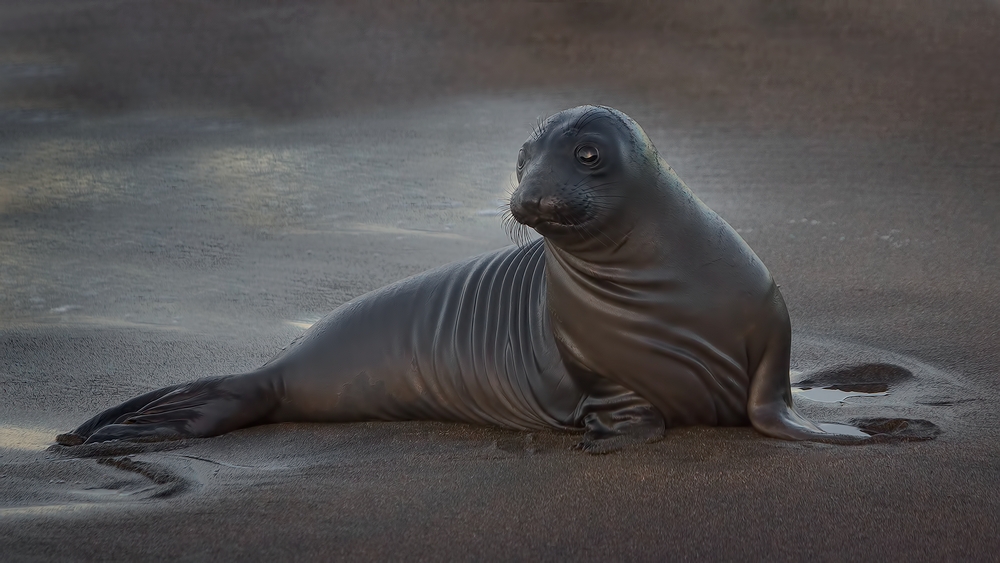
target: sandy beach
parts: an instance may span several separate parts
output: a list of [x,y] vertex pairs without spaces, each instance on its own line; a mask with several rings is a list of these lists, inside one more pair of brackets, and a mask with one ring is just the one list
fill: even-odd
[[[459,2],[175,2],[16,0],[0,5],[0,550],[4,560],[748,560],[887,561],[996,560],[1000,551],[1000,228],[1000,3],[992,2]],[[934,440],[849,447],[770,440],[749,428],[678,428],[660,442],[598,457],[571,450],[579,436],[426,422],[269,425],[216,438],[165,443],[54,447],[54,437],[113,404],[164,385],[257,368],[328,311],[356,296],[426,269],[510,244],[496,213],[511,185],[518,149],[540,116],[585,103],[612,105],[633,117],[691,189],[740,233],[770,269],[788,304],[793,326],[793,382],[837,365],[872,363],[900,366],[884,393],[826,401],[797,396],[797,406],[812,419],[833,422],[876,416],[927,419],[942,430]]]

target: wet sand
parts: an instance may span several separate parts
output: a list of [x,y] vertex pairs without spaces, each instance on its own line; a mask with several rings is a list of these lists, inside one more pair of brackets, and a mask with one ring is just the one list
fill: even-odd
[[[429,559],[988,560],[1000,550],[999,334],[1000,326],[1000,103],[1000,5],[994,2],[749,2],[587,3],[253,3],[9,2],[0,8],[0,550],[7,559]],[[750,429],[678,428],[657,444],[596,458],[571,451],[575,436],[428,423],[267,426],[210,439],[174,443],[49,449],[55,436],[109,405],[162,385],[257,367],[323,314],[355,296],[424,269],[508,244],[495,213],[510,183],[516,152],[538,117],[581,103],[612,104],[635,118],[688,185],[742,234],[777,278],[792,314],[796,381],[837,364],[886,363],[903,368],[883,393],[823,403],[797,393],[797,404],[814,419],[832,422],[877,415],[928,419],[943,431],[932,441],[845,447],[768,440]]]

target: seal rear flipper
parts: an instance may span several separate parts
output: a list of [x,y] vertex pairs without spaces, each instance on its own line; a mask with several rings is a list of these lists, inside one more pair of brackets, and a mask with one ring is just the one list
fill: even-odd
[[188,383],[169,387],[143,395],[101,413],[68,435],[61,435],[59,442],[68,445],[116,440],[163,440],[215,436],[241,428],[265,422],[270,414],[278,406],[279,400],[266,371],[241,375],[207,378]]
[[656,441],[663,438],[665,431],[665,420],[659,411],[649,403],[631,391],[625,392],[610,399],[597,399],[589,397],[583,401],[582,420],[585,430],[582,441],[575,448],[591,454],[609,453],[628,446]]
[[121,417],[138,411],[147,405],[160,398],[189,384],[177,384],[149,392],[133,398],[118,405],[105,410],[85,422],[72,431],[56,436],[57,443],[69,446],[82,444],[97,430],[113,423]]

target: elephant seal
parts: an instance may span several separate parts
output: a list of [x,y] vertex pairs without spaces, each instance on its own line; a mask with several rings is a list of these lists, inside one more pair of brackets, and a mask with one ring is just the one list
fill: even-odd
[[750,424],[763,434],[782,439],[851,442],[867,438],[827,432],[794,411],[789,380],[790,324],[784,302],[768,270],[738,234],[684,185],[635,121],[611,107],[582,106],[557,113],[541,124],[518,152],[517,187],[510,200],[508,226],[535,229],[544,238],[463,260],[398,282],[344,304],[308,330],[262,368],[250,373],[203,379],[150,392],[103,412],[57,440],[64,444],[129,439],[148,440],[214,436],[251,425],[289,421],[338,422],[384,420],[457,421],[519,429],[583,429],[582,450],[598,453],[661,437],[668,426]]

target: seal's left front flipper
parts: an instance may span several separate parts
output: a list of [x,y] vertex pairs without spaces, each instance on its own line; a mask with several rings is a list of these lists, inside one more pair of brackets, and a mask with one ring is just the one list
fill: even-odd
[[661,439],[665,431],[665,420],[659,411],[649,403],[634,393],[623,388],[618,388],[618,393],[600,398],[591,396],[584,400],[580,412],[585,431],[582,441],[575,447],[590,454],[600,454],[609,453],[631,445],[646,443]]
[[845,425],[828,424],[823,427],[802,416],[794,407],[789,376],[790,366],[791,332],[783,299],[775,286],[772,293],[776,310],[780,311],[785,319],[780,329],[772,332],[759,364],[751,377],[748,396],[747,410],[748,418],[755,429],[765,435],[786,440],[799,440],[843,444],[858,444],[870,440],[870,436],[862,430]]

